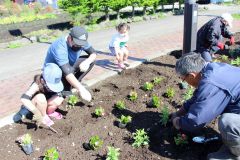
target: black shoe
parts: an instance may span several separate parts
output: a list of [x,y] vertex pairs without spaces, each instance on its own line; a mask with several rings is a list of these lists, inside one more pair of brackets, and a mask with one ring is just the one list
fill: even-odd
[[14,115],[13,120],[16,124],[17,123],[21,122],[22,118],[24,117],[31,118],[32,117],[32,113],[24,106],[22,105],[20,110]]

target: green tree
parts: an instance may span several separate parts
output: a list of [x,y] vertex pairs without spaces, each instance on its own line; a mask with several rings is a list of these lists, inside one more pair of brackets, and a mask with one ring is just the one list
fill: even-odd
[[101,11],[103,11],[105,15],[105,20],[108,21],[109,21],[110,17],[109,16],[109,0],[99,0],[99,1],[101,5]]
[[144,7],[143,8],[143,15],[147,15],[146,14],[147,7],[152,7],[157,4],[158,4],[159,0],[141,0],[140,6]]
[[184,0],[178,0],[179,4],[179,10],[183,9],[181,7],[181,6],[184,2]]
[[167,4],[168,1],[166,0],[159,0],[159,3],[161,6],[162,13],[164,10],[164,5]]
[[120,9],[121,9],[127,6],[127,0],[108,0],[109,4],[108,2],[108,5],[112,10],[117,12],[117,18],[119,21],[120,17]]
[[79,13],[84,14],[90,13],[89,12],[89,8],[87,7],[89,2],[88,0],[59,0],[58,2],[59,8],[60,8],[66,11],[72,15],[75,15]]
[[139,5],[141,1],[142,0],[128,0],[128,6],[129,4],[132,8],[132,17],[136,16],[135,15],[135,7],[139,6]]

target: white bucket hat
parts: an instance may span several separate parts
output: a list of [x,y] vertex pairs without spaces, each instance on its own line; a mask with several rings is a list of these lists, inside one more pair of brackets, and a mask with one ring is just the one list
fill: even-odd
[[227,13],[224,13],[220,16],[226,21],[227,21],[228,24],[230,28],[232,28],[233,16],[232,18],[231,14]]

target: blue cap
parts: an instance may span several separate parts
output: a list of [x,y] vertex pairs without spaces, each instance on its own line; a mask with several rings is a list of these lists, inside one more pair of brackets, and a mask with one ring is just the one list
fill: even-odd
[[59,67],[59,66],[53,63],[47,63],[43,69],[43,77],[47,85],[47,86],[51,91],[56,92],[60,92],[62,91],[64,87],[63,88],[63,84],[61,80],[62,76],[62,71]]

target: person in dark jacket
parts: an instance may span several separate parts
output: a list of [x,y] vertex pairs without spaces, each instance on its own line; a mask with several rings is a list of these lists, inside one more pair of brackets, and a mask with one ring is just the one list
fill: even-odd
[[235,41],[233,35],[229,30],[228,27],[230,27],[231,29],[232,25],[233,18],[230,13],[225,13],[218,17],[214,18],[209,21],[200,28],[197,34],[197,52],[199,52],[206,61],[212,61],[212,58],[216,52],[220,49],[223,50],[223,49],[227,49],[228,46],[223,43],[222,38],[222,37],[229,38],[230,40],[230,45],[234,44]]
[[215,153],[209,154],[208,158],[212,160],[216,159],[220,159],[224,157],[227,159],[240,159],[240,75],[240,68],[223,63],[210,63],[205,61],[199,54],[192,52],[180,58],[176,63],[176,72],[180,75],[181,79],[196,88],[192,98],[184,103],[182,107],[176,112],[172,114],[172,118],[171,118],[173,125],[176,129],[181,129],[190,132],[195,132],[200,130],[206,124],[210,122],[218,116],[221,115],[218,121],[218,125],[222,138],[224,144],[220,151]]

